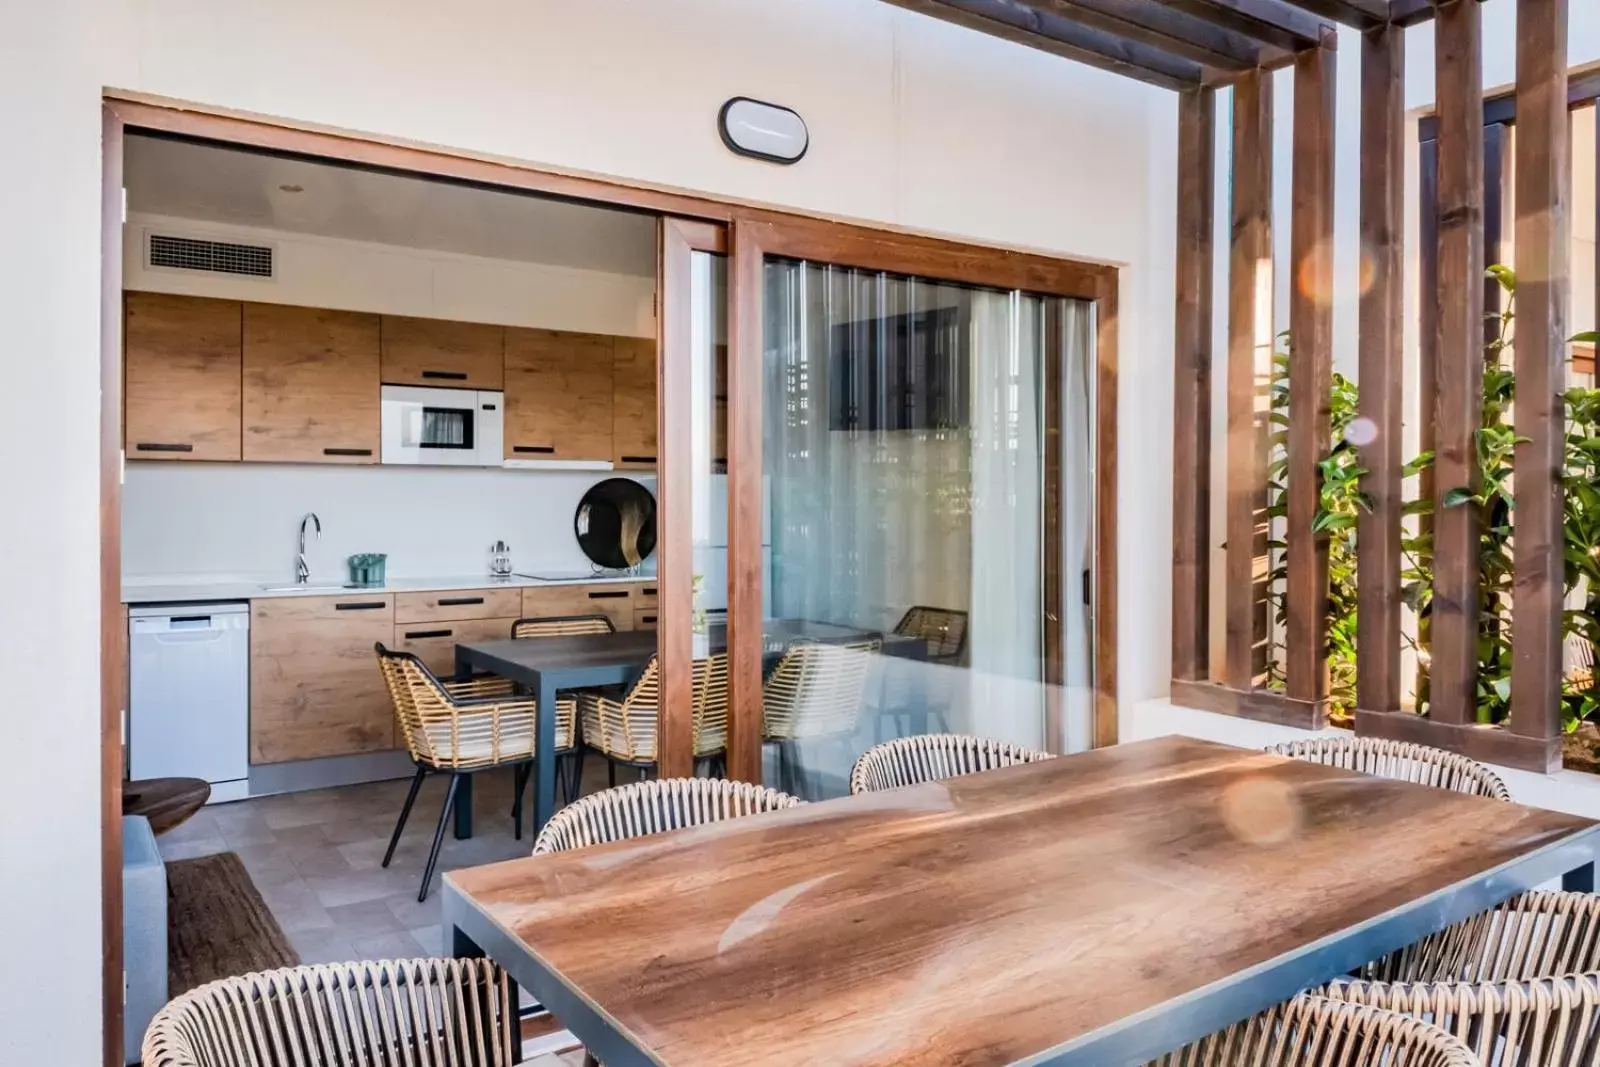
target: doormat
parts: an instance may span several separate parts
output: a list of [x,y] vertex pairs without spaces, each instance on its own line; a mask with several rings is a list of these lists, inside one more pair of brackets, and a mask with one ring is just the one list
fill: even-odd
[[238,856],[232,851],[167,862],[168,904],[168,998],[172,998],[198,986],[217,979],[296,965],[300,961]]

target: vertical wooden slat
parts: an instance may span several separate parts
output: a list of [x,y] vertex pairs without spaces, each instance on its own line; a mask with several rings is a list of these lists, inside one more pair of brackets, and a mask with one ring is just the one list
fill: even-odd
[[1328,536],[1312,532],[1319,505],[1321,479],[1318,464],[1328,451],[1332,373],[1333,176],[1336,53],[1328,46],[1300,52],[1295,59],[1290,306],[1290,419],[1287,456],[1286,690],[1291,698],[1308,701],[1325,700],[1328,691],[1327,650]]
[[1095,384],[1095,483],[1096,487],[1093,614],[1094,680],[1093,745],[1098,748],[1116,745],[1119,737],[1118,683],[1118,510],[1117,503],[1118,467],[1119,303],[1120,271],[1107,267],[1097,276],[1095,284],[1096,373]]
[[1065,654],[1063,618],[1067,594],[1063,577],[1061,516],[1062,500],[1063,302],[1054,298],[1044,300],[1042,388],[1044,421],[1043,454],[1043,680],[1045,687],[1045,749],[1059,754],[1067,751],[1064,715]]
[[1229,286],[1229,345],[1227,375],[1226,681],[1233,689],[1248,690],[1256,684],[1255,653],[1259,638],[1258,567],[1256,540],[1263,519],[1262,506],[1265,490],[1265,458],[1260,439],[1264,388],[1258,365],[1270,357],[1272,340],[1271,199],[1272,75],[1258,70],[1243,74],[1234,84],[1232,215]]
[[1208,676],[1210,608],[1209,552],[1211,456],[1213,250],[1215,99],[1213,89],[1205,88],[1179,94],[1177,290],[1176,294],[1173,523],[1172,677],[1182,680],[1203,680]]
[[692,314],[691,247],[683,227],[673,218],[660,219],[658,240],[660,312],[657,317],[658,479],[658,619],[657,642],[661,688],[658,729],[659,774],[664,778],[689,776],[693,771],[692,700],[692,453],[692,359],[690,328]]
[[738,219],[733,225],[729,274],[730,340],[728,356],[728,552],[729,586],[728,642],[730,661],[727,772],[731,779],[760,783],[763,721],[762,682],[763,629],[762,516],[762,411],[764,254],[753,224]]
[[1437,378],[1434,411],[1436,446],[1434,498],[1434,593],[1431,625],[1430,714],[1435,721],[1459,724],[1475,721],[1479,582],[1478,567],[1479,523],[1477,506],[1467,503],[1445,508],[1444,501],[1458,490],[1478,491],[1481,481],[1475,457],[1475,433],[1481,424],[1484,273],[1483,229],[1484,167],[1481,13],[1477,0],[1455,0],[1439,7],[1435,23],[1438,130],[1438,199]]
[[1563,506],[1561,477],[1565,434],[1563,399],[1570,275],[1570,120],[1567,108],[1568,0],[1518,0],[1515,266],[1517,275],[1515,369],[1517,375],[1514,532],[1515,564],[1511,731],[1520,735],[1550,741],[1553,769],[1559,766],[1561,703],[1563,582]]
[[1358,634],[1357,706],[1382,713],[1401,709],[1401,545],[1403,502],[1402,470],[1404,166],[1404,29],[1387,26],[1364,34],[1362,59],[1360,224],[1363,250],[1370,259],[1371,279],[1359,302],[1359,350],[1360,416],[1367,424],[1359,446],[1360,465],[1367,471],[1360,484],[1372,507],[1358,516],[1357,542]]

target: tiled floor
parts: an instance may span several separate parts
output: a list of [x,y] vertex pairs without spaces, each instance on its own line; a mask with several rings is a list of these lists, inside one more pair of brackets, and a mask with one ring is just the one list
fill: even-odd
[[[171,860],[230,850],[238,854],[303,963],[438,955],[443,952],[438,874],[425,904],[415,900],[447,782],[443,776],[431,776],[424,784],[389,869],[379,866],[410,782],[401,780],[211,805],[158,840],[164,859]],[[474,837],[459,842],[448,829],[439,862],[439,872],[528,855],[532,847],[531,817],[532,793],[529,789],[523,840],[513,838],[511,772],[476,774]],[[592,761],[584,776],[585,793],[606,785],[604,762]],[[557,1067],[563,1060],[544,1058],[532,1061],[538,1067]]]

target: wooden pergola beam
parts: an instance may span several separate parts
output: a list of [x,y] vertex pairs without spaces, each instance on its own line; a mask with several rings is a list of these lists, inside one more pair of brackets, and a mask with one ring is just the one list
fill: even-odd
[[1285,62],[1289,57],[1280,50],[1245,35],[1153,0],[1025,0],[1033,7],[1057,12],[1082,23],[1211,67],[1234,72]]
[[1195,88],[1207,79],[1207,71],[1201,64],[1148,45],[1111,34],[1058,13],[1038,9],[1016,0],[887,0],[897,6],[1067,58],[1140,81],[1175,90]]
[[1390,18],[1389,0],[1293,0],[1296,4],[1318,16],[1365,31],[1386,25]]
[[1335,32],[1335,26],[1302,7],[1284,0],[1165,0],[1168,6],[1287,51],[1294,52],[1320,44]]
[[1389,0],[1389,22],[1402,27],[1415,25],[1432,19],[1440,5],[1451,0]]

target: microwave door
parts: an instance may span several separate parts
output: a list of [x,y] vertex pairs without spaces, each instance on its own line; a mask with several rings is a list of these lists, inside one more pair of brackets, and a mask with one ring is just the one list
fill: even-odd
[[472,465],[477,463],[479,413],[476,392],[405,387],[386,387],[383,403],[383,462],[422,465]]

